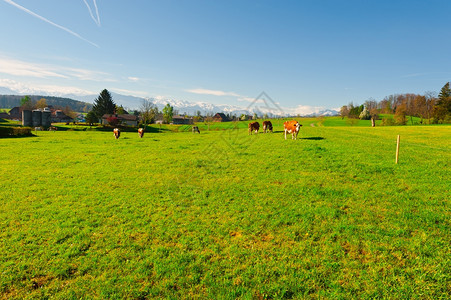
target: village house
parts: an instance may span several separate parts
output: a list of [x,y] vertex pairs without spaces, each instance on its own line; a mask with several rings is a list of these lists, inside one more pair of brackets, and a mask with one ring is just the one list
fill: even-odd
[[175,125],[192,124],[193,124],[193,118],[181,116],[179,115],[174,115],[172,119],[172,123]]
[[105,125],[109,124],[108,122],[108,118],[112,117],[116,117],[117,118],[119,123],[123,125],[132,126],[137,126],[139,120],[137,116],[130,114],[105,114],[102,116],[101,123],[101,124]]
[[232,121],[223,113],[218,113],[213,116],[213,121],[216,122],[227,122]]
[[[74,121],[73,118],[72,118],[68,116],[61,110],[54,110],[51,115],[51,123],[69,123]],[[44,111],[46,111],[45,108]]]
[[22,109],[19,107],[13,107],[9,112],[9,119],[14,120],[22,120]]

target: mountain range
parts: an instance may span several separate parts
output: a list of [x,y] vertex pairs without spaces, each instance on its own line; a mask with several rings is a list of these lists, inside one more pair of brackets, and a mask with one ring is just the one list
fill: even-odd
[[[217,105],[205,102],[193,102],[181,100],[177,100],[168,98],[144,98],[110,92],[114,101],[117,105],[121,105],[125,108],[131,110],[137,109],[138,111],[144,100],[145,101],[149,101],[156,105],[160,111],[169,103],[179,114],[196,115],[199,111],[201,115],[214,114],[220,112],[238,116],[242,114],[252,114],[256,113],[259,115],[267,114],[269,116],[282,116],[297,115],[309,117],[322,116],[334,116],[339,115],[339,111],[332,109],[325,109],[317,108],[308,113],[293,113],[291,114],[284,111],[293,111],[289,109],[284,109],[277,106],[269,107],[266,105],[248,103],[250,104],[246,107],[236,106],[237,105],[223,104]],[[81,101],[92,103],[98,95],[79,96],[73,95],[67,95]]]
[[[252,114],[256,113],[260,115],[266,114],[271,117],[274,116],[292,116],[296,115],[303,116],[330,116],[339,115],[338,111],[333,109],[312,108],[306,113],[303,109],[300,113],[296,108],[283,109],[274,104],[271,109],[271,103],[263,105],[256,103],[250,103],[247,107],[225,104],[216,105],[211,103],[201,102],[194,102],[164,98],[145,98],[119,94],[110,91],[114,102],[118,105],[122,106],[127,110],[138,110],[144,101],[149,101],[156,105],[160,111],[169,103],[173,107],[175,111],[181,114],[196,115],[199,111],[201,115],[214,114],[221,112],[238,116],[242,114]],[[85,95],[65,94],[58,97],[52,96],[34,96],[30,95],[31,99],[40,98],[53,99],[53,101],[62,99],[59,103],[67,102],[69,106],[78,111],[79,105],[75,105],[69,100],[76,100],[82,102],[84,107],[87,104],[92,104],[99,95]],[[15,96],[14,100],[14,105],[9,102],[0,103],[0,108],[9,108],[20,105],[20,99],[24,94],[4,87],[0,87],[0,94],[7,95],[23,95],[19,97]]]

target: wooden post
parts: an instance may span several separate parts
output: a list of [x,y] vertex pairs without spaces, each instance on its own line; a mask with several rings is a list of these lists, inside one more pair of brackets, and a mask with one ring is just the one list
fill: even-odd
[[399,154],[400,139],[400,135],[397,136],[397,140],[396,155],[396,164],[398,164]]

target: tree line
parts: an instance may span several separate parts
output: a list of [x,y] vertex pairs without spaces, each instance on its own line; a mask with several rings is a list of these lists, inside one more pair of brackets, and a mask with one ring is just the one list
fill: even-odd
[[[43,109],[47,107],[51,106],[55,109],[60,110],[67,116],[68,116],[73,119],[77,119],[77,113],[73,110],[71,106],[67,104],[66,106],[57,105],[51,104],[49,103],[55,103],[55,101],[50,100],[49,102],[48,99],[44,98],[40,98],[39,100],[33,100],[33,98],[29,96],[24,96],[24,97],[20,99],[20,103],[19,107],[23,110]],[[84,108],[87,109],[87,107],[85,104]],[[67,99],[65,98],[59,98],[62,99]],[[74,101],[76,100],[71,100]]]
[[[56,108],[63,108],[67,107],[72,110],[78,112],[85,112],[89,111],[93,106],[89,103],[79,101],[68,98],[57,97],[51,96],[41,96],[31,95],[26,97],[32,102],[30,102],[32,109],[41,99],[45,99],[47,105],[52,106]],[[24,97],[25,96],[13,95],[0,95],[0,108],[11,108],[21,106],[21,102]]]
[[382,119],[389,125],[396,125],[405,125],[409,121],[413,123],[413,117],[419,117],[421,124],[428,124],[451,123],[451,93],[450,84],[448,81],[442,88],[438,96],[433,92],[427,92],[422,95],[409,93],[390,95],[379,101],[372,99],[367,100],[361,105],[355,105],[352,103],[342,106],[340,110],[340,114],[342,118],[347,117],[353,119],[378,119],[380,114],[393,114],[393,119]]
[[[121,106],[116,105],[110,93],[107,89],[104,89],[94,101],[92,109],[86,114],[86,122],[92,125],[99,122],[104,115],[127,114],[129,113]],[[162,118],[165,123],[171,123],[174,113],[177,113],[170,104],[166,105],[160,113],[159,108],[149,100],[143,100],[140,109],[132,112],[135,115],[140,117],[142,124],[149,124],[154,123],[157,118]],[[112,116],[106,120],[112,125],[117,125],[117,118]]]

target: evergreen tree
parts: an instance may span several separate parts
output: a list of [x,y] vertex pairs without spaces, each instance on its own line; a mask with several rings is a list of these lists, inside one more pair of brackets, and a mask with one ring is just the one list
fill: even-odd
[[100,94],[98,98],[94,101],[93,108],[92,110],[98,119],[103,118],[101,117],[105,114],[114,114],[115,112],[116,106],[113,100],[111,95],[107,89],[104,89]]
[[447,82],[442,88],[439,95],[438,94],[438,99],[434,108],[434,115],[437,121],[445,121],[446,123],[450,121],[451,117],[451,91],[449,82]]
[[442,88],[440,94],[438,96],[439,100],[442,100],[451,97],[451,91],[450,84],[448,81]]

